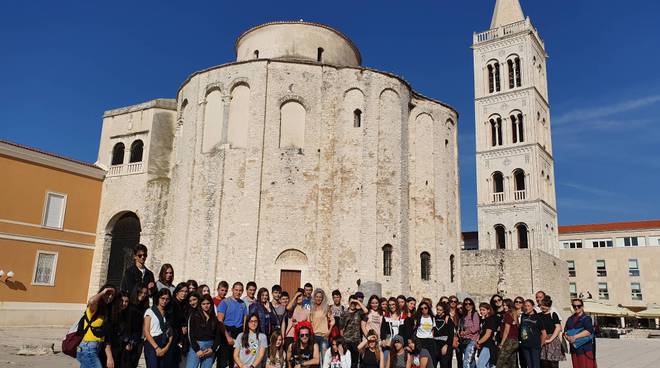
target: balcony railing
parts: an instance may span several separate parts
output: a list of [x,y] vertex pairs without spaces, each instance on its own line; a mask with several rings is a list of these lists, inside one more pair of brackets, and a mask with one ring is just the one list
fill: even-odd
[[108,171],[108,176],[112,176],[121,175],[121,174],[123,170],[123,165],[114,165],[116,166],[111,166]]
[[493,193],[493,201],[494,203],[503,202],[504,200],[504,193],[502,192],[498,193]]
[[127,174],[129,174],[138,173],[142,171],[142,162],[137,162],[133,163],[128,163],[130,164],[126,165],[127,169]]
[[514,200],[518,201],[527,199],[526,198],[526,190],[518,190],[514,191]]
[[539,36],[536,30],[531,23],[530,19],[528,17],[527,19],[514,23],[503,26],[483,32],[479,33],[474,33],[473,42],[475,45],[481,43],[486,42],[510,35],[525,31],[530,31],[534,33],[542,44],[544,43]]
[[109,168],[107,175],[108,177],[113,176],[129,175],[134,174],[138,174],[143,172],[143,162],[135,162],[127,164],[119,165],[114,165]]

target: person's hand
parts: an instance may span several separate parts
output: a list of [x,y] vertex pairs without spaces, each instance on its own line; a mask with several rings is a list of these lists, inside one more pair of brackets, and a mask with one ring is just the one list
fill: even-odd
[[187,335],[187,327],[182,327],[182,333],[183,335]]
[[340,356],[343,356],[344,354],[344,350],[343,345],[338,345],[337,349]]
[[227,337],[227,341],[229,346],[233,346],[235,342],[233,338],[231,337]]
[[110,354],[107,358],[107,363],[106,361],[107,368],[114,368],[115,364],[113,359],[111,355]]
[[296,368],[301,368],[301,365],[299,364],[297,364],[293,367]]
[[196,354],[198,357],[199,358],[204,358],[206,353],[204,352],[206,351],[200,350],[196,352]]
[[155,349],[156,355],[157,357],[161,357],[164,356],[165,352],[162,348],[159,347]]
[[155,287],[155,283],[153,282],[149,282],[147,286],[148,289],[153,289]]
[[125,350],[130,352],[133,349],[132,344],[128,344],[125,346]]

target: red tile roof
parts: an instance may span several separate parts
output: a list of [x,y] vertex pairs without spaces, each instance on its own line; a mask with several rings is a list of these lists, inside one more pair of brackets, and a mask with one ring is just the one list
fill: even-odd
[[59,155],[48,152],[35,148],[12,142],[0,139],[0,143],[2,143],[31,151],[42,154],[61,159],[66,160],[78,164],[98,169],[102,169],[101,168],[93,164],[82,161],[77,160]]
[[563,226],[559,226],[559,233],[572,233],[595,232],[609,231],[630,230],[636,230],[660,228],[660,220],[647,220],[645,221],[621,222],[594,224],[575,225]]

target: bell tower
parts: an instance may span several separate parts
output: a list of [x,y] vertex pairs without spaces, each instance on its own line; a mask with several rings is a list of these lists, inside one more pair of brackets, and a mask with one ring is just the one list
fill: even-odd
[[551,127],[546,68],[547,56],[544,43],[528,17],[524,16],[519,0],[497,0],[490,28],[486,32],[475,33],[473,41],[475,97],[478,227],[480,249],[537,249],[555,256],[559,255],[554,169],[552,150]]

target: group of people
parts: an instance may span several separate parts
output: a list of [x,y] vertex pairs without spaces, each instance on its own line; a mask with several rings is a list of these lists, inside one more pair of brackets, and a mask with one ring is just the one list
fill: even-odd
[[345,305],[341,291],[335,289],[330,296],[308,283],[291,295],[277,285],[259,288],[255,282],[228,284],[225,280],[219,283],[214,297],[208,285],[200,285],[194,280],[174,284],[174,268],[169,264],[162,265],[157,279],[145,266],[147,248],[139,243],[134,250],[134,264],[126,269],[120,288],[106,284],[90,301],[77,329],[84,335],[77,351],[77,359],[82,367],[136,367],[143,352],[147,368],[184,367],[227,368],[451,368],[454,356],[460,368],[526,368],[557,367],[569,351],[574,368],[596,368],[594,330],[591,318],[584,314],[582,300],[572,300],[573,313],[564,324],[550,297],[540,290],[534,300],[517,297],[512,300],[494,294],[490,301],[477,304],[469,297],[461,301],[455,296],[441,297],[435,305],[427,297],[418,301],[412,296],[380,297],[372,294],[367,300],[361,291],[350,295]]

